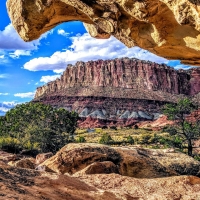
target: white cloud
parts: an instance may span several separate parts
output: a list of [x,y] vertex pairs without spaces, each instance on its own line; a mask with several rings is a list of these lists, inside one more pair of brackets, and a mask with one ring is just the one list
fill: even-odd
[[3,114],[4,114],[12,108],[16,106],[17,104],[19,104],[14,101],[10,102],[6,102],[0,103],[0,115]]
[[16,103],[15,101],[11,101],[9,102],[5,101],[1,104],[8,106],[13,107],[11,106],[15,106],[20,103]]
[[39,45],[40,45],[40,41],[44,38],[46,38],[48,34],[52,34],[53,32],[54,31],[50,31],[44,34],[38,39],[31,42],[24,42],[20,37],[12,25],[13,24],[8,24],[3,31],[0,31],[0,49],[6,51],[15,51],[9,54],[9,56],[13,58],[17,58],[22,55],[29,56],[30,54],[31,56],[30,51],[35,50],[37,50]]
[[49,57],[43,57],[35,58],[24,64],[24,69],[32,71],[44,71],[51,70],[57,73],[62,71],[66,69],[67,64],[74,64],[78,61],[83,61],[85,62],[90,60],[107,59],[112,59],[122,57],[133,57],[144,60],[148,60],[153,61],[159,63],[167,62],[167,60],[163,58],[157,56],[149,52],[138,47],[128,48],[122,43],[118,40],[113,37],[107,40],[105,39],[97,39],[93,38],[87,33],[75,36],[70,38],[72,40],[72,44],[69,49],[62,52],[58,51]]
[[9,95],[9,93],[0,93],[0,95],[5,96]]
[[40,80],[40,82],[48,83],[48,82],[56,80],[58,78],[60,78],[60,75],[54,75],[50,76],[42,76]]
[[15,97],[26,98],[34,98],[35,92],[28,92],[26,93],[18,93],[14,94]]
[[14,58],[15,59],[20,57],[21,56],[30,56],[31,55],[31,51],[25,50],[17,50],[12,53],[9,53],[10,57]]
[[1,55],[0,58],[0,59],[4,59],[5,57],[5,55]]
[[36,47],[40,44],[39,40],[37,40],[30,42],[24,42],[17,33],[12,24],[7,25],[3,31],[0,31],[0,49],[9,50],[33,50],[38,48]]
[[7,108],[2,106],[1,108],[0,106],[0,112],[4,112],[4,113],[10,110],[12,108]]
[[184,65],[180,64],[181,65],[177,65],[173,67],[177,70],[182,69],[187,70],[191,68],[191,66]]
[[57,32],[58,34],[64,36],[65,37],[67,37],[71,34],[66,32],[62,29],[59,29]]

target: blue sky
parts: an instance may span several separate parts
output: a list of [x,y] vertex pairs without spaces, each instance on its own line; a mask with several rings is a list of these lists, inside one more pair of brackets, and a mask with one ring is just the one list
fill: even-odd
[[102,59],[110,59],[120,57],[135,57],[139,59],[153,61],[159,63],[165,63],[176,68],[188,68],[188,66],[180,65],[180,61],[169,61],[148,52],[137,47],[132,48],[128,48],[113,37],[108,40],[99,40],[92,38],[87,34],[83,25],[81,22],[75,22],[65,23],[58,26],[57,27],[41,36],[40,39],[26,43],[18,36],[11,23],[6,10],[6,0],[1,0],[0,3],[0,116],[8,110],[14,105],[24,102],[27,102],[33,99],[36,88],[59,77],[62,72],[66,68],[67,64],[74,64],[78,61],[84,61]]

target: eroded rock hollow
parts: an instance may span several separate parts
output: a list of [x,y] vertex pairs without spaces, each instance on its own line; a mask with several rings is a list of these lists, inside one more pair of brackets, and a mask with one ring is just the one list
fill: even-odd
[[112,35],[129,47],[138,46],[160,56],[170,59],[177,59],[182,61],[182,63],[194,65],[200,65],[200,3],[196,0],[108,0],[37,0],[7,0],[7,6],[9,15],[15,28],[24,41],[30,41],[39,38],[40,35],[53,28],[60,23],[72,21],[83,21],[86,29],[92,37],[99,38],[108,38]]

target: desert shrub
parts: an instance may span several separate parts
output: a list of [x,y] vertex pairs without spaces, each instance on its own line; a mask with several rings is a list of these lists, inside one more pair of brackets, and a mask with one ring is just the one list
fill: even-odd
[[134,142],[135,144],[139,144],[140,143],[139,138],[140,137],[134,137]]
[[107,129],[108,127],[107,126],[103,126],[102,129]]
[[100,128],[96,128],[95,131],[96,129],[96,133],[102,133],[102,129]]
[[145,133],[144,135],[143,133],[139,139],[139,143],[142,144],[150,144],[151,142],[152,135],[148,133]]
[[182,138],[178,136],[159,136],[158,138],[158,142],[163,145],[167,147],[172,147],[180,149],[182,151],[184,147],[183,146],[184,142]]
[[127,137],[127,141],[126,142],[132,145],[133,143],[134,145],[134,140],[130,135]]
[[111,137],[108,133],[104,133],[101,137],[99,141],[100,144],[109,144],[113,143],[113,139]]
[[79,136],[76,140],[77,143],[82,143],[86,142],[86,140],[83,136]]
[[153,134],[153,136],[151,136],[151,138],[149,140],[150,143],[153,144],[158,143],[159,142],[159,138],[160,138],[157,134]]
[[138,129],[139,128],[137,124],[135,126],[134,124],[134,129]]
[[200,161],[200,155],[195,155],[194,158],[195,160]]
[[117,130],[117,127],[115,126],[110,126],[110,129],[115,130]]

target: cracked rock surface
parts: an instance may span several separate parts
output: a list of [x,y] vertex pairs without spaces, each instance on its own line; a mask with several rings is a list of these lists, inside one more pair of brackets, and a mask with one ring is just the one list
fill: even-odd
[[103,145],[93,144],[69,144],[64,147],[54,156],[45,161],[42,165],[46,165],[55,172],[38,171],[31,169],[26,169],[21,166],[14,167],[7,164],[8,160],[12,155],[0,151],[0,200],[14,199],[27,200],[61,200],[65,199],[76,200],[128,200],[132,199],[143,200],[153,200],[157,199],[168,200],[198,200],[200,196],[199,162],[184,154],[176,152],[173,152],[169,149],[163,150],[126,147],[111,147]]
[[24,41],[30,41],[39,38],[40,35],[53,28],[60,23],[72,21],[80,21],[84,22],[86,29],[92,37],[105,39],[110,37],[112,35],[129,47],[138,46],[160,56],[170,59],[181,60],[183,64],[200,65],[200,5],[199,1],[193,0],[118,0],[92,0],[37,0],[33,1],[25,0],[7,0],[7,8],[12,22],[15,28]]

